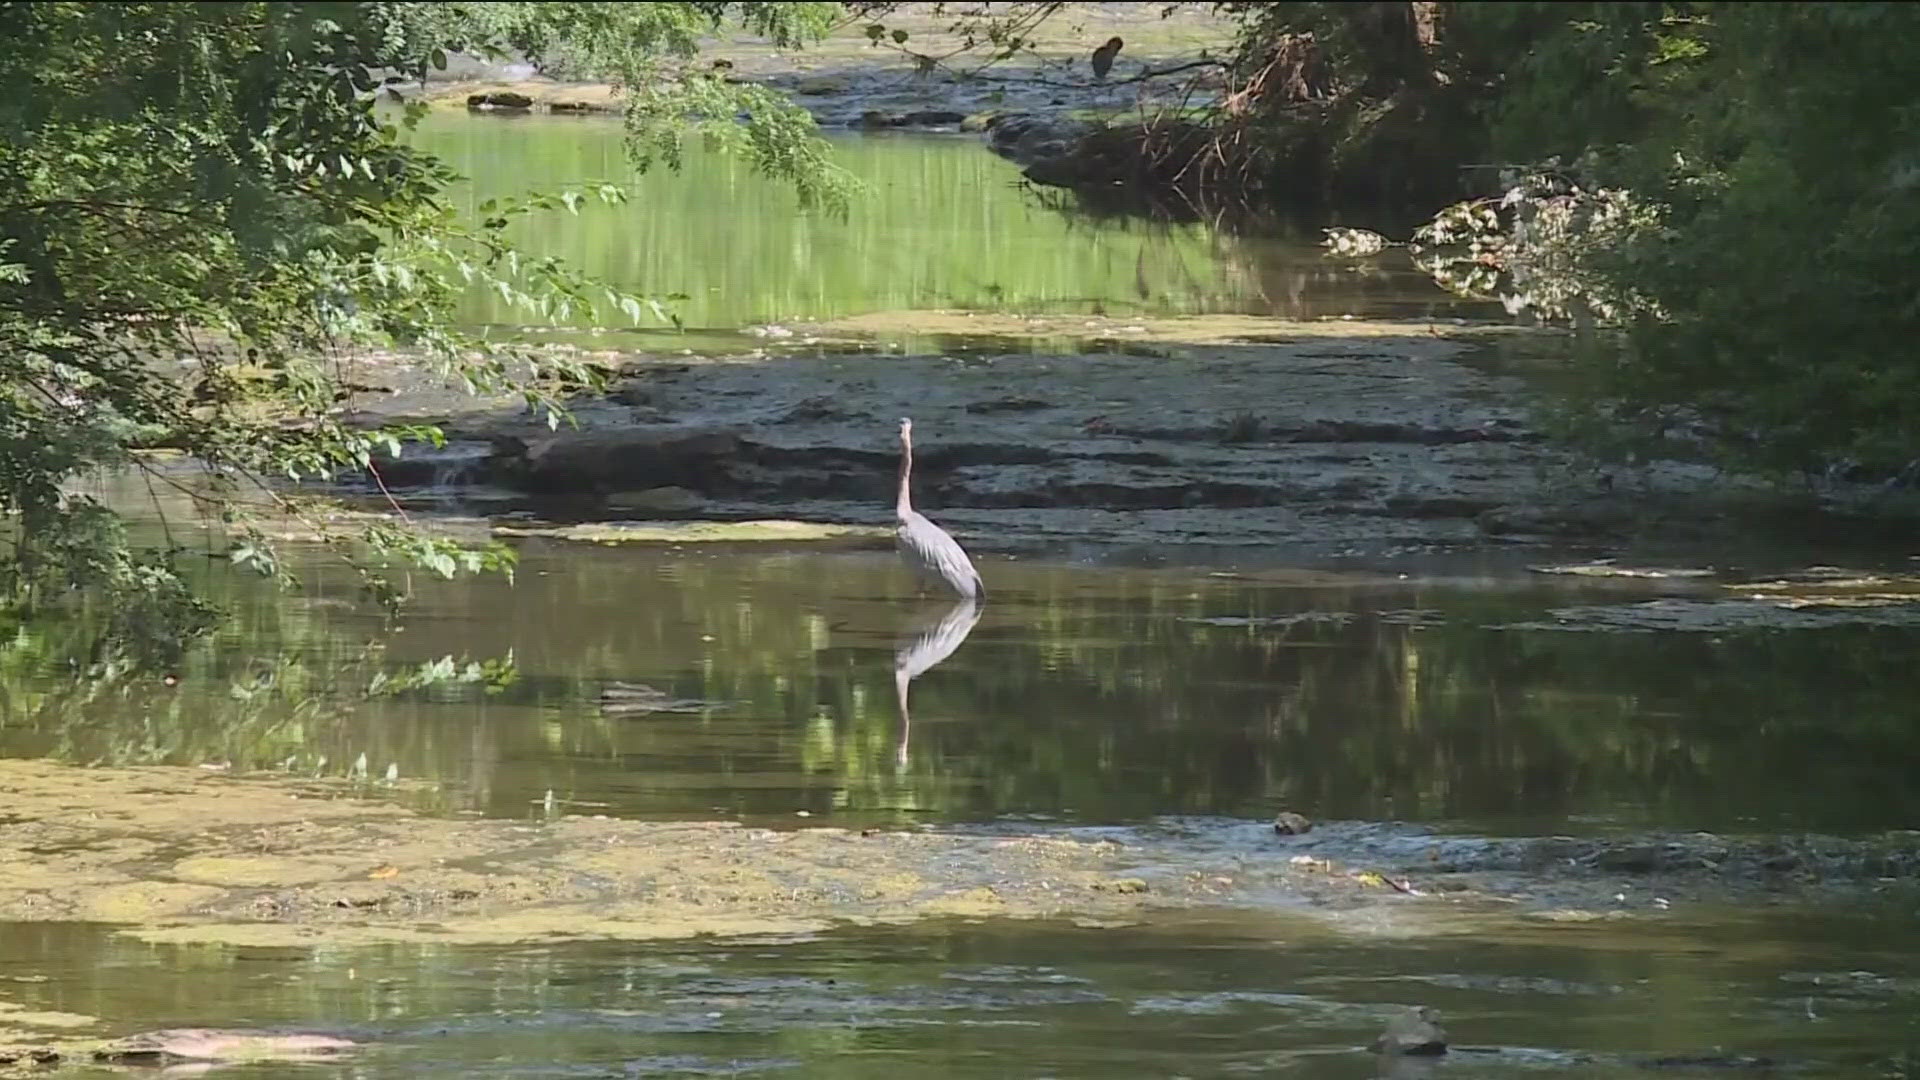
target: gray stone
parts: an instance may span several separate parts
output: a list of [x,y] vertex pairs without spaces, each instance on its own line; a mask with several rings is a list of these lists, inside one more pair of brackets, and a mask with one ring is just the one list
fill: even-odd
[[1310,820],[1300,814],[1288,811],[1283,811],[1277,815],[1273,822],[1273,829],[1277,834],[1286,835],[1303,835],[1311,831],[1312,827]]
[[952,126],[961,124],[966,118],[963,113],[950,110],[921,110],[906,114],[899,122],[915,126]]
[[1064,155],[1088,133],[1093,130],[1093,125],[1082,121],[1039,114],[1003,114],[988,123],[988,147],[995,153],[1024,166]]
[[534,103],[532,98],[526,95],[510,91],[496,91],[469,95],[466,103],[469,110],[530,111]]
[[1411,1007],[1390,1021],[1381,1035],[1375,1039],[1370,1048],[1376,1052],[1384,1054],[1430,1056],[1445,1054],[1447,1050],[1447,1039],[1445,1031],[1438,1023],[1438,1013],[1430,1007]]
[[618,513],[681,514],[697,511],[704,505],[704,500],[696,493],[682,487],[665,486],[635,491],[619,492],[609,496],[606,501],[607,510]]
[[523,459],[529,488],[551,492],[595,488],[610,490],[644,490],[666,486],[703,487],[701,481],[739,453],[740,441],[731,431],[687,425],[661,425],[562,433],[529,442]]

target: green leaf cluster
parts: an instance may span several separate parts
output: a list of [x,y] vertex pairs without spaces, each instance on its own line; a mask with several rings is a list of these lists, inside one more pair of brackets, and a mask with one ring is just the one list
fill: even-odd
[[[627,192],[607,183],[495,203],[470,222],[445,197],[456,175],[404,136],[419,107],[394,108],[398,87],[447,66],[449,50],[574,56],[625,84],[634,98],[635,149],[668,156],[689,126],[746,152],[813,202],[836,203],[850,190],[801,112],[758,93],[668,67],[724,21],[794,43],[823,28],[832,4],[352,3],[0,3],[0,217],[0,528],[12,546],[0,558],[0,582],[10,603],[64,602],[100,589],[164,596],[184,628],[203,622],[167,560],[131,551],[111,512],[77,493],[77,482],[102,471],[143,468],[155,484],[190,490],[202,511],[234,536],[233,563],[284,578],[266,519],[307,513],[287,483],[378,473],[380,461],[442,440],[431,425],[368,427],[348,415],[357,374],[376,362],[407,363],[476,394],[513,394],[558,425],[568,395],[596,385],[599,372],[562,354],[472,338],[449,324],[456,300],[478,283],[537,320],[672,318],[661,301],[606,288],[551,258],[525,258],[506,237],[509,225],[532,214],[612,212]],[[405,595],[387,566],[409,562],[439,574],[510,567],[499,549],[472,551],[398,527],[340,528],[317,516],[309,522],[360,568],[382,600]],[[199,470],[191,482],[144,451],[177,450]]]
[[1409,100],[1423,101],[1420,137],[1372,142],[1391,151],[1381,167],[1403,168],[1416,150],[1447,149],[1424,162],[1485,193],[1506,173],[1499,223],[1468,241],[1460,228],[1494,201],[1456,206],[1428,225],[1428,237],[1461,234],[1455,252],[1428,261],[1447,282],[1547,315],[1608,329],[1582,363],[1589,410],[1668,434],[1728,466],[1782,476],[1911,479],[1920,469],[1920,358],[1911,347],[1920,315],[1920,70],[1909,45],[1920,33],[1920,8],[1896,3],[1222,4],[1244,23],[1237,72],[1270,62],[1281,39],[1312,44],[1286,55],[1324,58],[1330,105],[1298,104],[1287,116],[1392,113]]
[[[1555,233],[1538,229],[1515,254],[1524,259],[1555,248],[1566,257],[1556,276],[1564,291],[1600,298],[1601,323],[1620,330],[1592,351],[1583,371],[1596,404],[1650,432],[1677,432],[1725,465],[1783,476],[1886,479],[1910,476],[1920,464],[1920,357],[1910,344],[1920,326],[1920,71],[1908,45],[1920,31],[1920,9],[1894,3],[1756,4],[1592,4],[1575,13],[1556,5],[1475,5],[1479,23],[1533,19],[1538,25],[1488,113],[1496,143],[1515,160],[1567,160],[1576,185],[1614,189],[1615,215],[1590,198],[1588,215]],[[1525,211],[1547,204],[1516,188],[1509,203]]]
[[1920,324],[1920,69],[1910,45],[1920,31],[1920,10],[1890,2],[1774,5],[1712,5],[1697,29],[1699,47],[1655,127],[1618,168],[1625,182],[1669,208],[1667,227],[1619,250],[1603,269],[1649,293],[1661,308],[1630,322],[1623,356],[1602,389],[1661,420],[1686,419],[1731,463],[1781,474],[1885,479],[1911,475],[1920,462],[1920,354],[1912,347]]

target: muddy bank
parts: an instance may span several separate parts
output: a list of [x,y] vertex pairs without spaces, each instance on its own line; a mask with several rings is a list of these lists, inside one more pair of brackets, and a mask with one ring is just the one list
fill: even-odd
[[[1645,535],[1710,535],[1721,522],[1714,502],[1746,489],[1701,467],[1658,464],[1620,492],[1545,439],[1529,418],[1530,388],[1481,361],[1500,328],[1224,317],[1142,320],[906,313],[794,330],[789,355],[606,357],[623,374],[610,398],[578,403],[579,430],[550,431],[533,417],[448,411],[449,400],[403,392],[365,402],[367,422],[396,418],[441,422],[453,442],[445,451],[382,467],[385,484],[429,505],[434,500],[558,521],[795,519],[882,527],[891,521],[898,417],[912,415],[920,435],[915,494],[920,506],[971,546],[988,552],[1092,541],[1151,550],[1177,545],[1260,549],[1272,558],[1376,560],[1466,550],[1609,552]],[[868,334],[883,339],[909,326],[933,346],[911,355],[833,345]]]

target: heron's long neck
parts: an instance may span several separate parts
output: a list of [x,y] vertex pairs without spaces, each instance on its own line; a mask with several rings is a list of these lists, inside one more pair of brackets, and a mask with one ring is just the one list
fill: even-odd
[[902,439],[902,452],[896,508],[896,515],[904,517],[912,512],[909,487],[912,464],[912,452],[910,440]]

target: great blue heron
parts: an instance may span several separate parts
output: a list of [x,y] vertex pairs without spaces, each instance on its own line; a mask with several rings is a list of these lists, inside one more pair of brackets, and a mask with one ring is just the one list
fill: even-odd
[[941,582],[960,597],[975,599],[985,597],[980,576],[965,552],[949,534],[912,508],[909,489],[912,464],[911,419],[904,418],[900,420],[901,461],[896,509],[896,543],[901,556],[918,575]]
[[1090,62],[1093,73],[1097,81],[1104,81],[1112,67],[1115,57],[1123,46],[1123,39],[1115,35],[1104,44],[1093,51]]

